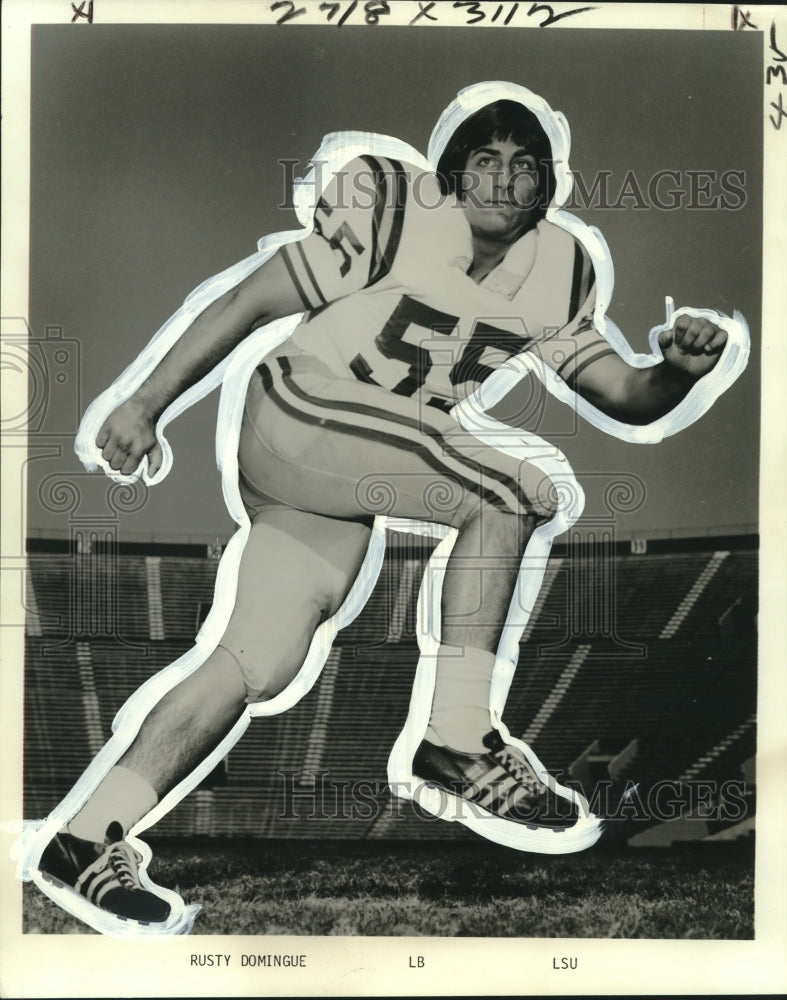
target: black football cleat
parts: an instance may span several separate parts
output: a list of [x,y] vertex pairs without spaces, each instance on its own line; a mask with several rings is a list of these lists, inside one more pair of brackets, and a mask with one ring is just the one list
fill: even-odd
[[123,830],[119,823],[113,822],[108,827],[104,843],[96,843],[76,837],[63,829],[47,845],[41,857],[39,868],[44,878],[55,885],[70,887],[95,906],[122,919],[147,924],[163,923],[169,918],[171,909],[169,903],[141,886],[138,870],[143,857],[123,838]]
[[572,801],[559,798],[539,779],[521,751],[503,741],[496,729],[484,737],[487,753],[465,754],[446,747],[440,747],[424,740],[416,752],[413,763],[414,774],[483,808],[494,815],[527,825],[533,829],[544,828],[562,830],[576,822],[579,812]]
[[601,832],[601,823],[587,810],[587,804],[581,795],[560,785],[549,776],[529,749],[519,742],[507,743],[496,729],[484,736],[485,753],[467,754],[423,740],[413,756],[414,800],[427,811],[443,819],[461,822],[486,838],[513,848],[541,853],[567,853],[585,849],[595,843]]

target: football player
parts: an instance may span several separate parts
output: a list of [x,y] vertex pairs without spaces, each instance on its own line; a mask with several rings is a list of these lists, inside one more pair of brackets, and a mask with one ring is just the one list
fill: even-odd
[[[39,867],[46,882],[71,888],[104,912],[165,928],[171,903],[139,877],[141,856],[126,838],[130,830],[223,743],[243,712],[286,691],[302,666],[315,631],[345,603],[367,553],[375,514],[451,526],[456,534],[442,583],[440,626],[429,721],[412,758],[412,779],[473,808],[479,832],[521,849],[558,853],[586,848],[601,830],[581,796],[554,783],[528,748],[511,738],[490,712],[490,689],[529,539],[560,513],[559,480],[572,474],[563,456],[531,434],[519,450],[497,448],[456,419],[460,408],[513,359],[530,357],[608,420],[634,428],[665,418],[716,367],[728,338],[723,325],[701,315],[681,315],[659,335],[660,364],[630,365],[600,332],[594,260],[580,239],[546,216],[557,185],[546,113],[535,114],[522,100],[504,98],[463,113],[433,171],[377,153],[358,155],[333,177],[315,207],[313,232],[283,247],[203,311],[131,396],[108,415],[95,441],[107,469],[130,476],[145,462],[151,479],[163,464],[156,423],[168,406],[258,328],[291,314],[303,314],[291,337],[258,360],[249,378],[238,445],[239,490],[251,525],[239,569],[234,610],[221,640],[204,662],[163,696],[142,723],[137,736],[80,810],[45,847]],[[368,495],[374,484],[386,484],[385,503]]]

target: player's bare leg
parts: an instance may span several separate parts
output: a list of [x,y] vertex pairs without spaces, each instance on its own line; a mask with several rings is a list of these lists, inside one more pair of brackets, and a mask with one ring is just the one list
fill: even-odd
[[475,647],[494,653],[498,647],[521,565],[522,556],[536,524],[535,518],[528,516],[518,517],[508,512],[484,506],[477,515],[467,521],[460,529],[447,566],[442,591],[442,641],[450,645]]
[[527,572],[521,565],[521,560],[536,523],[535,517],[519,515],[485,505],[461,526],[446,568],[442,592],[441,646],[437,658],[435,688],[428,738],[438,745],[448,745],[461,752],[478,753],[485,751],[484,739],[490,731],[489,695],[497,650],[520,572]]
[[[201,666],[167,693],[150,712],[133,742],[117,764],[145,781],[159,800],[194,770],[228,734],[249,702],[269,700],[287,687],[301,668],[317,626],[340,607],[356,576],[368,544],[369,528],[279,508],[255,517],[239,570],[234,612],[220,644]],[[331,551],[331,563],[307,544],[317,538]],[[148,795],[139,799],[137,822],[149,809]],[[79,813],[71,823],[72,830],[84,829]],[[128,803],[126,811],[130,817],[134,804]]]
[[582,850],[594,844],[602,829],[597,820],[578,822],[587,816],[587,805],[577,795],[551,779],[529,747],[500,733],[491,718],[490,699],[496,655],[521,573],[542,571],[522,564],[522,557],[538,521],[532,516],[519,516],[484,507],[478,515],[466,521],[460,530],[446,568],[442,592],[441,644],[437,655],[433,701],[427,731],[412,760],[412,773],[420,806],[442,818],[459,820],[484,837],[517,849],[551,853]]
[[[270,700],[294,679],[305,659],[313,634],[321,621],[333,615],[345,599],[365,555],[370,530],[364,526],[317,518],[319,525],[306,523],[310,515],[280,509],[268,520],[264,513],[255,519],[240,566],[234,612],[220,644],[200,667],[169,691],[149,712],[132,744],[61,833],[45,849],[40,868],[62,884],[73,886],[93,903],[123,916],[156,923],[168,919],[169,905],[141,887],[135,873],[140,859],[124,838],[130,829],[213,752],[230,732],[250,702]],[[319,535],[331,550],[331,562],[307,544]],[[127,876],[137,882],[122,883]]]
[[129,749],[119,761],[119,765],[136,773],[150,784],[160,799],[200,764],[228,734],[246,707],[246,685],[234,659],[228,651],[219,646],[198,669],[165,695],[152,710],[143,723],[139,733]]

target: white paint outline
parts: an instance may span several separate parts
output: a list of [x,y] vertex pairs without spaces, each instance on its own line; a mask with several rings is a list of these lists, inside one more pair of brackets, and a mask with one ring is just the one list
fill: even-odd
[[[185,392],[161,414],[156,430],[163,452],[162,466],[154,477],[148,477],[146,457],[134,475],[123,476],[109,469],[93,442],[106,417],[128,399],[204,308],[259,267],[281,246],[308,236],[318,184],[359,153],[392,156],[430,171],[458,124],[482,106],[507,97],[534,111],[552,143],[556,193],[545,217],[571,234],[588,249],[596,272],[597,298],[593,324],[628,365],[643,368],[663,360],[657,337],[680,314],[709,318],[728,332],[728,341],[714,370],[694,385],[683,401],[661,419],[639,427],[613,420],[573,393],[541,360],[530,355],[517,355],[498,369],[478,390],[451,410],[454,417],[466,430],[512,457],[530,461],[557,484],[561,497],[555,518],[534,531],[523,558],[491,681],[490,718],[506,740],[521,749],[540,777],[557,793],[580,807],[581,818],[571,830],[559,835],[569,850],[582,850],[600,837],[601,822],[589,812],[583,796],[555,782],[526,743],[511,737],[501,717],[518,659],[519,643],[541,584],[553,538],[581,516],[584,495],[564,455],[536,435],[524,430],[512,437],[511,430],[485,412],[532,372],[556,398],[571,406],[592,424],[627,442],[655,443],[696,421],[744,370],[749,352],[749,330],[740,312],[731,318],[709,309],[675,308],[667,297],[667,323],[650,330],[651,355],[636,354],[607,314],[614,283],[612,260],[602,234],[560,207],[568,200],[573,180],[568,165],[570,127],[562,114],[521,85],[492,80],[465,88],[442,114],[432,134],[426,160],[412,147],[389,136],[354,131],[328,134],[313,159],[307,177],[295,182],[294,206],[303,229],[283,232],[260,239],[257,252],[199,285],[129,367],[87,408],[76,437],[75,450],[88,471],[100,468],[116,482],[132,482],[141,476],[149,485],[160,483],[172,467],[172,451],[164,433],[167,423],[222,382],[216,438],[222,490],[231,515],[240,527],[228,543],[217,572],[214,604],[196,638],[194,648],[144,683],[121,708],[113,723],[113,735],[48,819],[28,822],[14,847],[18,877],[32,880],[50,897],[98,932],[124,938],[189,933],[199,907],[186,906],[176,893],[153,884],[145,871],[152,852],[135,834],[151,825],[192,789],[239,739],[253,716],[275,715],[291,707],[315,685],[337,631],[359,614],[374,588],[385,553],[385,529],[404,530],[442,539],[430,557],[419,596],[420,652],[409,716],[389,758],[389,782],[395,795],[417,797],[426,809],[431,806],[430,790],[412,778],[412,755],[425,732],[434,688],[434,657],[440,637],[423,626],[423,608],[431,609],[430,619],[439,622],[440,595],[447,557],[456,539],[456,530],[436,523],[376,517],[365,561],[341,609],[315,633],[304,664],[292,683],[272,701],[251,705],[208,759],[177,786],[133,829],[127,839],[143,855],[140,880],[172,904],[168,921],[154,929],[116,918],[67,890],[57,890],[36,869],[45,844],[79,809],[132,741],[144,717],[167,691],[198,667],[219,643],[235,603],[238,567],[251,526],[240,499],[237,479],[237,448],[245,390],[252,371],[264,356],[288,338],[300,321],[300,314],[276,321],[252,334],[206,376]],[[553,853],[543,836],[496,818],[454,817],[491,840],[519,849]]]

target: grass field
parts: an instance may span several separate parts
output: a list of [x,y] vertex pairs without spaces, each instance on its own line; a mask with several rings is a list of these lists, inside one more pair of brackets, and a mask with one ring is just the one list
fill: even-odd
[[[596,849],[582,854],[551,857],[519,853],[486,843],[389,843],[381,841],[191,841],[179,846],[150,839],[155,852],[150,875],[163,885],[179,889],[187,903],[202,903],[194,934],[420,936],[753,939],[754,848],[752,841],[718,844],[695,844],[663,849]],[[94,933],[63,912],[29,884],[25,886],[24,931],[30,933]]]

